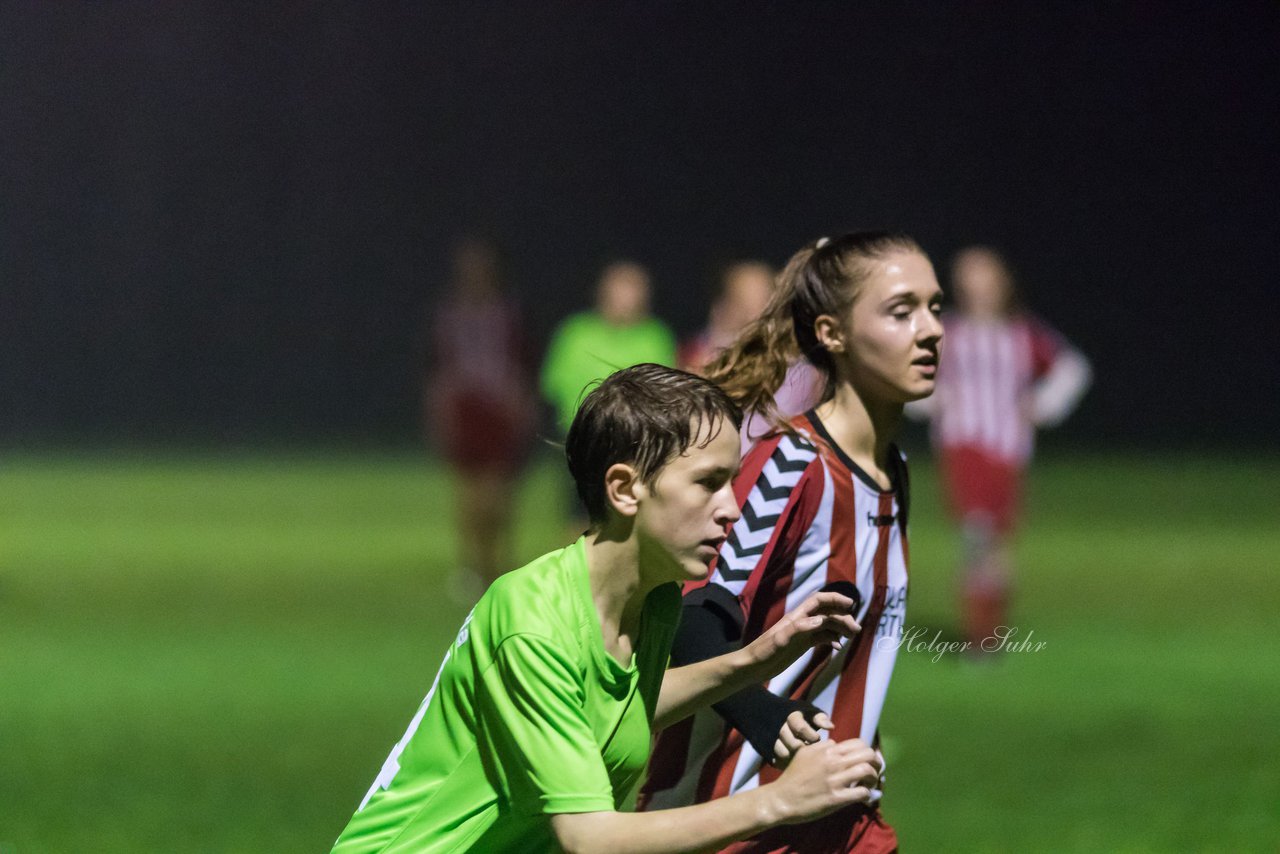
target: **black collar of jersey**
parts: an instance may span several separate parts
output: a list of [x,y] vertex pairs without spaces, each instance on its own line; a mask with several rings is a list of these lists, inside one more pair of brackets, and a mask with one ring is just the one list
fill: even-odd
[[[886,492],[869,474],[853,461],[831,436],[818,416],[815,409],[811,409],[804,414],[806,419],[811,423],[818,434],[833,451],[841,462],[857,477],[877,493]],[[891,459],[890,464],[886,467],[891,483],[890,492],[897,494],[900,487],[898,474],[899,466]],[[889,454],[891,458],[898,455],[897,447],[890,445]]]

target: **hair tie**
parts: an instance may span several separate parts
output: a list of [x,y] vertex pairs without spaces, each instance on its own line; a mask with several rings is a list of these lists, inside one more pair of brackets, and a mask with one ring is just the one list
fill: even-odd
[[826,246],[830,241],[828,237],[824,236],[817,240],[815,246],[815,250],[819,250]]

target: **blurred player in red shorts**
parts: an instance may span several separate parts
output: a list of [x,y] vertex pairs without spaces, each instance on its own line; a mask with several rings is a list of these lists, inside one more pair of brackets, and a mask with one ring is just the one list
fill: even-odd
[[505,295],[498,254],[493,246],[480,240],[466,240],[455,249],[449,294],[433,315],[430,331],[432,358],[425,385],[425,420],[455,474],[457,497],[457,522],[462,574],[450,582],[456,598],[473,602],[510,562],[509,551],[516,480],[525,461],[536,426],[536,408],[530,364],[521,320],[514,302]]
[[1023,474],[1032,453],[1035,429],[1058,424],[1073,410],[1090,383],[1091,371],[1088,361],[1059,334],[1020,306],[1009,266],[997,252],[985,247],[971,247],[960,252],[953,261],[951,289],[956,309],[944,315],[946,342],[935,395],[908,408],[909,413],[931,417],[933,442],[940,461],[943,486],[950,511],[962,529],[965,550],[961,585],[965,636],[976,653],[1006,619],[1011,571],[1009,543],[1017,522]]

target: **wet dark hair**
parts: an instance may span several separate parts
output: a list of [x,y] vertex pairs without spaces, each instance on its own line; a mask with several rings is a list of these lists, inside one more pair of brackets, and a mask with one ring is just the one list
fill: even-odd
[[757,412],[776,424],[779,420],[774,395],[784,382],[789,365],[801,355],[826,375],[825,401],[834,393],[835,372],[832,358],[816,337],[815,322],[820,315],[844,316],[873,270],[872,263],[898,251],[924,253],[915,240],[905,234],[882,231],[863,231],[815,241],[794,254],[779,276],[777,290],[766,311],[708,366],[706,376],[722,387],[743,410]]
[[736,431],[742,428],[742,412],[722,389],[697,375],[648,362],[618,371],[600,382],[585,398],[573,420],[565,444],[565,455],[578,492],[593,525],[608,518],[604,478],[609,466],[624,462],[635,466],[641,482],[650,483],[668,462],[687,451],[700,434],[706,437],[697,447],[705,447],[727,423]]

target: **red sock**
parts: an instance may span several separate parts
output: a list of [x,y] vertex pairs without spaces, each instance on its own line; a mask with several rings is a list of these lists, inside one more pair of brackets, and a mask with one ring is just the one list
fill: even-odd
[[965,639],[971,643],[970,651],[981,652],[984,639],[995,637],[996,629],[1005,625],[1008,597],[1007,586],[1005,582],[986,573],[974,572],[966,579],[963,597]]

